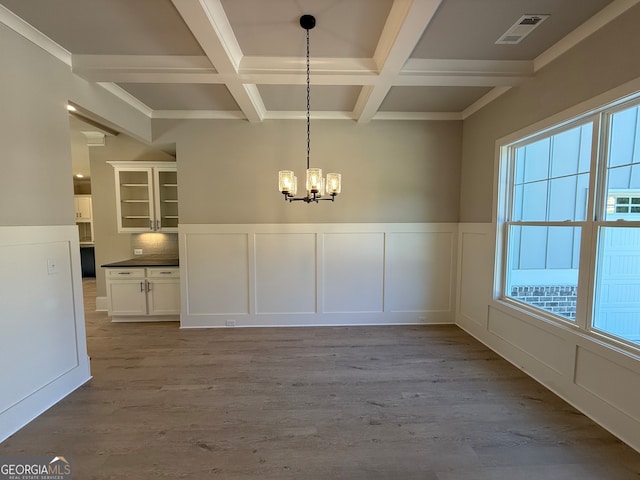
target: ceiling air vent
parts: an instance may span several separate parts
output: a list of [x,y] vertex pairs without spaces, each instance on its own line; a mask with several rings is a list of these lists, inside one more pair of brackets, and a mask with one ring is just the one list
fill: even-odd
[[495,43],[498,44],[518,44],[545,20],[551,15],[543,14],[541,15],[524,15],[501,36]]

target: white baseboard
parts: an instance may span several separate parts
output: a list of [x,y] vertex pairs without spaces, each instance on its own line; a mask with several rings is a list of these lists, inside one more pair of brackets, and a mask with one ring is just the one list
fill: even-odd
[[106,297],[96,297],[96,311],[108,311],[108,298]]

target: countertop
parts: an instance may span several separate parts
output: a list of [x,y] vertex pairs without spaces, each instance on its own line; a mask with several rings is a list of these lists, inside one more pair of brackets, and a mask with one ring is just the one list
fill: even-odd
[[179,267],[179,259],[177,256],[155,255],[143,255],[141,256],[136,256],[126,260],[100,265],[105,268],[140,267]]

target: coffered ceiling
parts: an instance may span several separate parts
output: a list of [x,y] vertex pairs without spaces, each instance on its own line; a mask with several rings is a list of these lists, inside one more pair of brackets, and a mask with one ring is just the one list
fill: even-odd
[[[363,123],[375,119],[461,119],[527,77],[637,1],[623,0],[0,0],[0,20],[42,46],[69,64],[73,72],[87,80],[97,82],[153,118],[235,118],[258,122],[268,119],[304,117],[306,105],[305,70],[305,31],[298,25],[301,14],[313,14],[318,25],[310,31],[311,55],[311,109],[313,118],[352,119]],[[495,42],[523,16],[550,15],[518,44],[500,44]]]

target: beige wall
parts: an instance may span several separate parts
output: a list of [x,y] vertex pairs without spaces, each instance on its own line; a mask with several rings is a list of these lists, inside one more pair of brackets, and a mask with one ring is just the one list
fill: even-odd
[[[78,239],[74,213],[72,167],[68,115],[66,105],[68,100],[86,106],[100,116],[111,118],[142,138],[150,136],[150,123],[148,119],[98,86],[90,84],[72,75],[69,67],[34,44],[0,24],[0,233],[1,253],[0,288],[7,299],[0,300],[0,350],[12,360],[0,366],[0,404],[0,441],[89,379],[90,375],[86,347]],[[58,268],[55,275],[49,275],[45,266],[51,259]]]
[[156,121],[153,128],[165,132],[156,140],[161,143],[176,142],[181,224],[264,223],[458,222],[459,181],[461,148],[461,122],[389,122],[377,121],[364,125],[349,121],[311,121],[311,163],[327,172],[337,171],[343,174],[343,191],[334,204],[327,202],[309,206],[300,202],[287,205],[277,189],[277,171],[289,168],[297,172],[300,187],[306,166],[306,129],[304,121],[267,121],[256,125],[243,121]]
[[2,172],[0,176],[0,225],[74,225],[72,168],[68,117],[66,105],[69,100],[88,108],[99,116],[109,118],[140,138],[150,138],[150,123],[147,118],[98,86],[90,84],[72,74],[69,67],[0,23],[0,62],[2,66],[0,74],[0,143],[2,150],[0,155]]
[[[117,233],[117,217],[114,169],[107,161],[175,161],[173,156],[144,144],[124,134],[113,137],[107,137],[105,147],[91,147],[90,153],[91,184],[94,226],[96,269],[97,296],[106,296],[106,288],[104,271],[99,265],[122,260],[133,257],[133,248],[139,247],[141,242],[134,234]],[[177,243],[173,238],[170,242],[177,256]],[[149,239],[141,239],[146,241],[146,245],[150,244]]]
[[640,63],[637,58],[640,47],[640,36],[637,31],[640,20],[640,4],[607,25],[537,73],[535,77],[514,88],[475,114],[464,121],[460,216],[461,222],[490,222],[492,218],[493,182],[496,140],[509,134],[602,93],[640,76]]
[[60,62],[35,47],[0,24],[0,55],[2,66],[0,77],[0,144],[3,150],[0,154],[2,174],[0,178],[0,225],[63,225],[75,224],[71,162],[66,105],[66,82],[68,73]]

